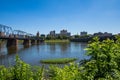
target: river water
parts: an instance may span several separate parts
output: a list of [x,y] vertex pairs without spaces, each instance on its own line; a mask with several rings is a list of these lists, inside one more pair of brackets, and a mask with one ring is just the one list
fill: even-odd
[[77,42],[63,43],[63,42],[61,43],[42,43],[38,45],[26,46],[28,47],[21,45],[23,44],[20,44],[16,47],[6,48],[6,44],[4,43],[5,44],[0,44],[0,65],[4,65],[6,66],[13,65],[14,63],[16,54],[18,54],[21,60],[22,60],[27,63],[31,65],[40,65],[43,63],[40,63],[40,60],[44,59],[63,58],[75,58],[79,59],[75,62],[79,62],[80,60],[89,58],[89,57],[85,55],[85,52],[84,48],[85,49],[87,45],[86,43],[77,43],[79,42],[75,43]]

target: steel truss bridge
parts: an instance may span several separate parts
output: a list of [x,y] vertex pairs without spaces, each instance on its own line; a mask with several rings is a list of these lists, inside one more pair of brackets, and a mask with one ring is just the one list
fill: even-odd
[[16,46],[17,44],[17,40],[24,40],[23,44],[25,45],[29,45],[29,44],[31,40],[31,44],[35,44],[35,41],[37,41],[37,43],[45,41],[43,39],[39,38],[39,35],[36,36],[30,33],[25,32],[20,30],[14,30],[10,27],[5,25],[0,24],[0,39],[4,39],[7,40],[7,44],[8,48],[10,46]]
[[25,32],[20,30],[14,30],[10,27],[5,25],[0,24],[0,37],[3,38],[5,37],[8,38],[12,37],[17,38],[23,38],[34,37],[36,36],[30,33]]

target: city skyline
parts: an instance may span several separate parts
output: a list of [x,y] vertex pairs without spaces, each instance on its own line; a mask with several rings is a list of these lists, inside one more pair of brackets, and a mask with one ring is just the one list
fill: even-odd
[[[47,36],[47,35],[52,35],[53,36],[54,35],[54,36],[57,35],[58,36],[58,35],[62,35],[63,34],[63,35],[65,34],[65,35],[69,35],[69,36],[71,35],[74,36],[74,35],[82,35],[83,37],[84,35],[94,35],[94,34],[101,35],[101,34],[110,34],[110,35],[117,35],[117,34],[120,35],[120,33],[116,33],[116,34],[113,33],[109,33],[109,32],[93,32],[92,34],[88,33],[87,31],[79,31],[79,33],[76,34],[71,34],[72,32],[68,32],[67,29],[62,29],[59,32],[56,32],[56,30],[51,30],[51,31],[49,31],[47,34],[40,33],[39,31],[38,32],[36,32],[36,34],[28,33],[28,32],[25,32],[23,30],[14,30],[14,29],[12,29],[12,27],[6,25],[0,24],[0,32],[3,32],[4,33],[5,32],[5,35],[7,33],[7,34],[21,34],[22,35],[22,34],[27,34],[27,35],[37,35],[39,33],[40,35],[46,35]],[[80,34],[79,34],[80,33]]]
[[38,30],[41,34],[47,34],[50,32],[48,31],[54,30],[57,32],[58,32],[63,29],[65,29],[72,33],[73,35],[81,32],[82,31],[86,31],[91,34],[98,32],[109,32],[115,34],[120,33],[120,26],[119,28],[120,22],[120,0],[78,0],[18,0],[0,0],[1,5],[0,6],[0,24],[6,25],[11,27],[14,29],[16,29],[23,30],[23,31],[35,34]]

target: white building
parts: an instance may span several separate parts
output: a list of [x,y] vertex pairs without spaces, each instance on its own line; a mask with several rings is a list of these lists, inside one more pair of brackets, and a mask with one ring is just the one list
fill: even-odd
[[60,35],[70,37],[71,35],[71,33],[69,32],[66,31],[68,30],[64,30],[64,29],[60,31]]

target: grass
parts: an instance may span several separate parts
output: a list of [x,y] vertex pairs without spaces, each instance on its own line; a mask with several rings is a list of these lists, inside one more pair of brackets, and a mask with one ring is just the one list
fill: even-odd
[[69,40],[45,40],[45,42],[69,42]]
[[62,64],[72,62],[78,59],[76,58],[57,58],[53,59],[48,59],[40,60],[41,63],[52,64]]

